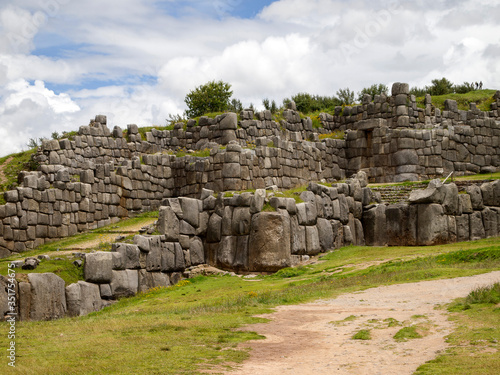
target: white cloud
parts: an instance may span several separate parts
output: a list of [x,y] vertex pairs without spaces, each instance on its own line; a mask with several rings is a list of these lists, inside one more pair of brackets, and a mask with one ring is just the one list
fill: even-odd
[[1,91],[0,114],[0,154],[6,154],[22,150],[30,138],[49,137],[54,130],[60,133],[65,130],[71,130],[71,122],[74,114],[80,110],[79,106],[71,100],[69,96],[63,93],[58,95],[47,89],[42,81],[36,81],[32,84],[23,80],[18,80],[10,83]]

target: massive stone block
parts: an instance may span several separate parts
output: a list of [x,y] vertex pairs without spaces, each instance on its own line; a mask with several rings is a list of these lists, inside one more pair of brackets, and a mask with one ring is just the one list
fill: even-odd
[[180,226],[178,217],[175,213],[174,209],[170,206],[164,206],[160,208],[159,212],[158,225],[158,231],[162,234],[166,236],[166,241],[177,241],[179,237]]
[[112,279],[110,285],[112,294],[114,298],[128,297],[132,296],[136,294],[138,290],[138,270],[124,270],[122,271],[112,271]]
[[317,226],[306,226],[305,228],[306,242],[306,254],[309,255],[315,255],[319,253],[321,249],[318,230]]
[[409,201],[414,204],[419,203],[437,203],[442,204],[445,197],[447,191],[442,183],[439,179],[437,179],[430,182],[426,189],[417,190],[413,190],[410,194]]
[[315,225],[317,217],[317,209],[315,201],[314,202],[310,202],[298,203],[296,206],[297,210],[297,214],[298,220],[300,225]]
[[418,222],[417,239],[418,245],[433,245],[447,243],[449,239],[447,216],[444,214],[444,210],[442,206],[438,204],[418,204]]
[[113,254],[110,252],[98,252],[86,254],[85,259],[84,271],[85,281],[95,283],[100,283],[104,284],[110,282],[112,278],[113,262]]
[[232,234],[240,236],[241,235],[248,235],[250,231],[251,218],[250,209],[247,207],[236,207],[233,212],[231,227],[232,227]]
[[248,271],[248,257],[249,235],[244,236],[238,236],[237,238],[236,249],[233,262],[233,269],[236,271]]
[[223,236],[221,240],[217,255],[217,262],[218,266],[227,269],[231,269],[234,262],[236,250],[237,240],[237,236]]
[[482,210],[484,207],[483,199],[482,198],[481,188],[479,186],[475,185],[470,185],[465,188],[470,197],[472,205],[473,210]]
[[170,285],[170,279],[168,275],[164,273],[158,272],[148,272],[145,270],[139,270],[138,277],[138,284],[139,282],[138,291],[141,292],[145,292],[152,288],[159,287],[166,287]]
[[457,237],[457,241],[459,242],[464,241],[468,241],[470,237],[470,222],[469,224],[470,219],[468,214],[463,214],[461,215],[456,217]]
[[126,269],[137,269],[141,268],[141,264],[140,259],[141,252],[138,246],[133,244],[120,244],[116,247],[116,251],[122,255],[124,263]]
[[305,230],[304,226],[299,225],[297,215],[292,215],[294,216],[290,216],[291,234],[291,253],[295,255],[301,255],[306,253]]
[[363,221],[364,235],[365,243],[369,246],[383,246],[387,245],[387,240],[386,213],[386,205],[377,205],[377,206],[368,210],[363,213]]
[[482,212],[483,223],[485,232],[485,237],[494,237],[498,235],[498,230],[497,213],[496,209],[493,209],[486,207]]
[[[9,306],[9,289],[14,290],[14,296],[17,300],[18,296],[17,291],[17,282],[12,286],[10,282],[6,276],[0,275],[0,321],[2,321],[6,318],[8,313],[13,312],[11,313],[16,313],[18,310],[16,305],[16,310],[12,311]],[[9,288],[9,285],[13,287]]]
[[444,198],[442,203],[445,215],[459,215],[459,208],[458,187],[453,183],[449,184],[444,184],[441,188],[444,192]]
[[183,214],[183,219],[188,223],[196,229],[199,225],[199,215],[201,206],[199,200],[195,199],[182,197],[183,198],[179,198]]
[[222,217],[217,214],[218,213],[213,213],[210,218],[208,224],[207,233],[207,237],[206,239],[208,243],[218,242],[221,240],[222,230]]
[[203,264],[205,261],[204,250],[202,240],[198,237],[194,237],[191,241],[189,248],[190,253],[191,257],[191,263],[192,265],[196,265]]
[[162,262],[161,269],[162,272],[171,272],[175,270],[176,269],[175,254],[176,254],[175,249],[175,243],[171,242],[167,242],[169,243],[165,243],[163,249],[162,247],[161,262]]
[[31,273],[27,275],[30,285],[30,292],[31,296],[29,318],[36,321],[41,320],[51,320],[61,318],[65,315],[67,310],[65,288],[65,281],[58,276],[52,273]]
[[66,287],[67,314],[70,316],[80,316],[88,314],[92,312],[101,310],[105,303],[101,298],[99,285],[82,281],[79,281]]
[[404,204],[387,205],[386,212],[387,244],[390,246],[415,246],[417,243],[417,206]]
[[500,180],[495,180],[497,181],[487,183],[483,183],[480,187],[483,199],[484,205],[489,206],[500,206]]
[[472,241],[480,239],[485,238],[486,234],[485,235],[485,230],[482,218],[482,212],[480,211],[476,211],[470,215],[470,240]]
[[273,272],[291,265],[290,236],[290,218],[275,212],[262,212],[252,216],[249,244],[249,271]]
[[316,225],[318,230],[319,239],[321,250],[325,251],[329,250],[333,248],[334,240],[334,235],[333,231],[332,226],[329,220],[325,219],[319,218]]

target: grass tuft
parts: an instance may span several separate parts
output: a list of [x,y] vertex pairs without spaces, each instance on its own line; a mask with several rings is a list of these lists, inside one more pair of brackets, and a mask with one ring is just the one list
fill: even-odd
[[404,342],[409,340],[412,339],[422,338],[422,335],[418,333],[415,326],[411,326],[409,327],[405,327],[401,329],[394,335],[394,339],[398,342]]
[[370,340],[371,338],[371,334],[370,330],[364,329],[363,329],[359,331],[352,336],[352,339],[357,340]]

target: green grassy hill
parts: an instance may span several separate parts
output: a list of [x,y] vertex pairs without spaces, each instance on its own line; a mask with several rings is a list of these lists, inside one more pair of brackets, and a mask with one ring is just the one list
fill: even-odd
[[[494,101],[493,96],[496,92],[496,90],[478,90],[463,94],[450,94],[438,96],[432,96],[432,104],[439,109],[444,110],[444,103],[446,99],[449,99],[457,101],[458,109],[463,110],[470,110],[470,103],[476,103],[478,109],[482,111],[491,111],[491,105]],[[425,108],[425,97],[417,97],[417,106],[421,108]]]

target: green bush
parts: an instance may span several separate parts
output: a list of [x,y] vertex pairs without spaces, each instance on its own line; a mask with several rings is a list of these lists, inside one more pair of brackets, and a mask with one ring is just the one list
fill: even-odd
[[[230,99],[232,95],[231,86],[230,84],[222,81],[212,81],[200,86],[199,86],[187,94],[185,98],[185,102],[188,107],[185,113],[189,117],[194,117],[201,116],[207,113],[214,112],[219,112],[227,110],[231,105]],[[242,104],[237,102],[233,104]]]

